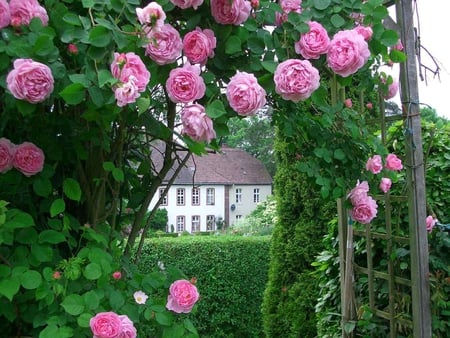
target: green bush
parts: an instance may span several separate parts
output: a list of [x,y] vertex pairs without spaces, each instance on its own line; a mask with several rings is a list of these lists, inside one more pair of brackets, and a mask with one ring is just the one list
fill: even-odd
[[187,236],[176,238],[169,238],[147,239],[143,248],[142,257],[138,264],[140,271],[145,273],[151,271],[157,266],[164,268],[175,265],[180,269],[190,278],[196,279],[196,284],[201,295],[196,311],[192,313],[191,318],[201,337],[262,337],[262,321],[260,308],[267,279],[270,240],[268,236],[249,237],[233,236]]

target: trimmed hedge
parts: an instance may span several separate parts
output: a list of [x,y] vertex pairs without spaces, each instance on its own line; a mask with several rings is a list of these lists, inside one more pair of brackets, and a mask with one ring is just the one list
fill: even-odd
[[183,271],[188,279],[196,278],[201,298],[191,318],[201,337],[263,337],[261,307],[264,290],[267,280],[269,258],[270,236],[249,237],[231,236],[182,236],[178,238],[154,238],[146,240],[138,266],[142,272],[150,272],[158,268],[158,261],[167,266],[175,266]]

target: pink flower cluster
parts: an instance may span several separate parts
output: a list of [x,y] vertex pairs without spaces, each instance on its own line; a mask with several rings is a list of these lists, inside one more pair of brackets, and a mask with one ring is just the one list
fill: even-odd
[[215,20],[220,24],[228,24],[239,25],[245,22],[248,18],[250,14],[251,9],[251,5],[250,1],[244,0],[211,0],[210,3],[211,9],[211,13]]
[[0,0],[0,29],[4,28],[11,24],[12,26],[17,27],[23,25],[29,25],[33,18],[39,18],[44,26],[48,25],[49,18],[47,12],[45,8],[41,6],[37,0],[10,0],[9,5],[6,0]]
[[102,312],[97,314],[90,319],[90,327],[93,334],[93,338],[137,338],[137,332],[132,321],[125,315],[119,315],[113,312]]
[[437,221],[438,220],[431,215],[430,215],[426,217],[426,228],[428,232],[432,232],[433,229]]
[[47,65],[34,61],[31,59],[15,59],[13,66],[14,68],[8,74],[6,79],[7,87],[14,97],[18,99],[27,101],[34,104],[42,102],[50,96],[54,88],[54,79],[51,70]]
[[197,290],[196,286],[187,280],[177,280],[171,284],[167,301],[166,308],[177,313],[189,313],[192,309],[195,304],[199,299],[199,294]]
[[[382,159],[380,155],[375,155],[368,159],[366,163],[366,170],[371,172],[374,174],[379,174],[383,170],[383,166]],[[385,160],[385,166],[384,166],[387,170],[396,171],[403,169],[402,161],[394,154],[388,154]],[[384,176],[381,180],[379,187],[385,194],[390,190],[392,183],[391,179]]]
[[279,26],[284,22],[287,20],[288,14],[292,12],[297,13],[301,13],[302,11],[302,0],[279,0],[279,4],[282,10],[282,13],[276,12],[275,25]]
[[146,68],[139,56],[132,52],[124,54],[114,53],[114,59],[110,67],[113,76],[121,82],[113,88],[118,106],[122,107],[129,103],[134,103],[139,96],[141,92],[145,91],[147,85],[150,79],[150,73]]
[[5,173],[14,167],[27,177],[32,176],[42,171],[45,158],[43,151],[31,142],[25,142],[19,145],[15,145],[8,139],[4,138],[0,138],[0,173]]
[[367,224],[371,222],[375,218],[377,214],[377,206],[376,202],[372,197],[368,195],[369,190],[369,186],[367,181],[360,182],[358,181],[356,186],[351,191],[347,197],[349,198],[353,206],[351,213],[352,219],[363,224]]

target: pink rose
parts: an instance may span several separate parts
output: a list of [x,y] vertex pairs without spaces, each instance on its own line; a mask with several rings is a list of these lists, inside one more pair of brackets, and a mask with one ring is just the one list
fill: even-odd
[[391,49],[394,50],[402,51],[404,48],[404,47],[400,39],[399,39],[397,43],[395,44],[397,45],[392,46]]
[[256,77],[252,74],[238,71],[229,81],[226,91],[226,95],[231,108],[237,112],[240,115],[246,116],[255,115],[257,111],[265,105],[266,101],[266,92],[258,83]]
[[9,72],[6,80],[8,88],[14,97],[18,99],[27,101],[34,104],[41,102],[50,96],[54,88],[54,80],[50,68],[42,63],[36,62],[30,59],[18,59],[14,61],[14,69]]
[[167,300],[166,308],[177,313],[189,313],[199,298],[199,294],[195,285],[186,280],[177,280],[170,285],[169,291],[168,302]]
[[377,214],[377,205],[375,200],[371,196],[367,196],[360,200],[359,200],[357,204],[353,206],[353,208],[351,212],[351,216],[353,220],[359,222],[363,224],[367,224],[371,222],[375,218]]
[[357,25],[354,29],[358,34],[362,35],[365,41],[369,41],[372,38],[373,32],[371,27],[367,26]]
[[191,64],[199,64],[204,65],[209,57],[210,58],[214,57],[214,50],[216,47],[216,39],[213,31],[209,29],[202,30],[197,27],[196,30],[187,33],[183,39],[183,51],[185,55]]
[[284,100],[291,100],[295,102],[308,99],[314,91],[320,86],[320,76],[318,70],[312,66],[312,65],[308,60],[288,59],[278,65],[274,75],[275,90]]
[[179,33],[172,25],[168,24],[163,24],[159,30],[151,30],[147,36],[149,43],[145,47],[145,54],[158,64],[161,65],[169,64],[175,62],[181,55],[183,44]]
[[391,179],[384,177],[381,180],[380,184],[379,186],[381,190],[385,193],[386,193],[390,190],[392,183]]
[[100,312],[90,319],[90,327],[92,332],[94,336],[93,338],[119,338],[121,334],[122,330],[121,325],[122,325],[120,316],[113,312]]
[[349,198],[352,204],[355,205],[359,203],[359,201],[364,200],[367,196],[369,190],[369,186],[367,181],[364,181],[360,183],[358,179],[356,186],[350,191],[350,192],[347,197],[348,198]]
[[327,56],[328,66],[337,74],[346,77],[358,71],[362,67],[364,66],[370,55],[367,43],[362,36],[353,30],[344,30],[335,34],[330,43]]
[[70,54],[77,55],[78,53],[78,48],[76,44],[68,44],[67,49]]
[[428,232],[432,232],[432,230],[434,227],[437,221],[433,216],[430,215],[426,217],[426,228]]
[[398,81],[394,80],[393,81],[388,87],[387,93],[384,97],[384,99],[388,100],[394,98],[397,94],[399,89],[399,85]]
[[389,154],[386,158],[386,162],[385,166],[387,169],[397,171],[402,169],[403,167],[401,160],[394,154]]
[[128,82],[118,85],[114,90],[115,97],[117,101],[117,106],[122,107],[127,105],[127,104],[136,102],[136,101],[138,97],[139,99],[140,95],[137,85],[135,84],[136,80],[136,78],[132,75],[131,75]]
[[52,275],[52,278],[56,280],[62,279],[61,278],[61,272],[59,271],[54,271]]
[[8,26],[9,25],[11,21],[10,10],[8,3],[6,0],[0,0],[0,29],[1,29]]
[[28,142],[25,142],[16,146],[13,161],[13,166],[18,170],[24,175],[28,177],[36,174],[42,171],[44,163],[45,158],[44,154],[42,150],[32,143]]
[[347,108],[351,108],[353,104],[352,105],[352,100],[350,98],[346,98],[348,99],[345,99],[344,104]]
[[170,99],[175,103],[188,103],[203,97],[206,91],[206,87],[203,79],[200,75],[200,67],[198,66],[187,63],[182,67],[172,69],[166,82],[166,88]]
[[193,8],[196,10],[203,2],[205,0],[170,0],[174,5],[180,8],[184,9],[192,7]]
[[371,171],[373,174],[377,174],[380,173],[383,168],[382,161],[382,159],[380,155],[374,155],[373,157],[368,159],[366,163],[366,169],[367,171]]
[[117,337],[120,338],[136,338],[137,336],[137,331],[133,323],[129,318],[128,316],[124,315],[119,315],[119,316],[121,323],[121,334]]
[[245,22],[248,18],[250,14],[251,9],[251,5],[249,1],[243,0],[211,0],[210,7],[211,5],[211,13],[214,18],[218,23],[223,24],[228,24],[239,25]]
[[122,275],[120,271],[114,271],[112,275],[113,279],[117,280],[121,279]]
[[370,102],[369,101],[366,105],[366,108],[370,110],[373,109],[373,104]]
[[4,138],[0,138],[0,173],[4,173],[10,170],[13,166],[13,161],[15,150],[15,145],[8,139]]
[[45,8],[41,6],[37,0],[11,0],[9,4],[11,19],[11,23],[15,26],[25,25],[29,25],[31,20],[36,17],[41,20],[43,26],[47,26],[49,18],[47,12]]
[[150,2],[146,7],[142,8],[136,8],[136,12],[139,22],[143,25],[148,25],[158,29],[160,27],[164,24],[164,20],[166,19],[166,15],[161,6],[156,2]]
[[288,13],[292,12],[301,13],[302,9],[301,4],[302,4],[302,0],[280,0],[280,6],[284,13],[288,14]]
[[310,28],[308,32],[301,35],[300,40],[294,44],[296,53],[302,55],[306,59],[318,59],[321,54],[326,54],[330,43],[330,41],[328,34],[324,27],[319,23],[311,20],[308,24]]
[[198,104],[191,104],[184,107],[181,113],[181,119],[183,126],[182,133],[189,136],[194,140],[199,142],[204,141],[209,142],[216,137],[212,121],[210,117],[205,114],[205,109],[202,105]]
[[111,72],[114,77],[120,80],[123,84],[129,82],[130,76],[134,76],[135,80],[134,80],[139,92],[145,91],[147,85],[150,79],[150,72],[146,69],[145,65],[142,61],[139,56],[132,52],[129,52],[125,54],[114,53],[114,59],[111,65]]

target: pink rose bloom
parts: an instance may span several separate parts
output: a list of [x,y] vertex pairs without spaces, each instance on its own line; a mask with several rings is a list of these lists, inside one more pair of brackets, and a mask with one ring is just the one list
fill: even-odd
[[0,138],[0,173],[4,173],[10,170],[13,166],[13,160],[15,152],[15,145],[8,139],[4,138]]
[[366,108],[370,110],[373,108],[373,104],[370,102],[369,101],[366,105]]
[[380,184],[379,186],[381,190],[385,193],[386,193],[390,190],[392,183],[391,179],[384,177],[381,180]]
[[227,86],[226,95],[231,108],[240,115],[245,116],[255,115],[257,111],[265,105],[266,101],[266,92],[258,83],[256,77],[252,74],[238,71],[230,80]]
[[184,36],[183,41],[183,51],[185,55],[191,64],[198,64],[202,65],[206,64],[208,57],[210,58],[214,57],[214,50],[216,47],[216,39],[213,31],[209,29],[202,30],[197,27],[196,30],[189,32]]
[[136,8],[136,12],[139,22],[143,25],[148,25],[157,28],[161,27],[164,23],[165,18],[166,20],[166,15],[161,6],[156,2],[150,2],[146,7],[142,8]]
[[321,54],[327,53],[330,41],[328,34],[324,27],[320,23],[313,21],[308,22],[310,29],[307,33],[302,34],[299,41],[294,44],[296,53],[302,55],[306,59],[318,59]]
[[398,81],[394,80],[388,87],[387,93],[384,97],[384,99],[388,100],[394,98],[397,94],[399,89],[399,85]]
[[159,30],[151,30],[147,36],[149,43],[145,47],[145,54],[158,64],[161,65],[169,64],[175,62],[181,55],[183,44],[179,33],[172,25],[168,24],[163,24]]
[[145,65],[142,61],[139,56],[132,52],[129,52],[125,54],[114,53],[114,59],[111,65],[111,72],[114,77],[119,80],[123,83],[128,83],[131,75],[135,78],[135,83],[137,87],[139,92],[145,91],[147,85],[150,80],[150,72],[147,70]]
[[374,155],[373,157],[368,159],[366,163],[366,169],[367,171],[371,171],[373,174],[377,174],[380,173],[383,168],[382,161],[382,159],[380,155]]
[[348,108],[351,108],[352,106],[352,100],[349,98],[348,98],[344,101],[344,105]]
[[122,325],[120,316],[113,312],[100,312],[90,319],[90,327],[94,337],[92,338],[117,338],[121,337],[122,330],[121,325]]
[[169,291],[168,302],[167,300],[166,308],[177,313],[189,313],[199,298],[199,294],[195,285],[186,280],[177,280],[170,285]]
[[49,97],[53,91],[54,87],[54,80],[50,68],[44,64],[28,59],[18,59],[14,61],[14,69],[9,72],[6,80],[8,89],[15,98],[35,104],[43,101]]
[[353,220],[361,223],[362,224],[367,224],[371,222],[375,218],[377,214],[377,205],[375,200],[371,196],[366,196],[366,197],[358,201],[358,204],[354,205],[351,212],[351,216]]
[[288,59],[278,65],[274,75],[275,90],[284,100],[291,100],[294,102],[298,102],[302,100],[305,100],[310,97],[313,92],[320,86],[320,76],[318,70],[312,66],[312,65],[308,60]]
[[32,143],[28,142],[25,142],[16,146],[13,161],[13,166],[18,170],[24,175],[28,177],[36,174],[42,171],[44,163],[45,158],[44,154],[42,150]]
[[170,99],[175,103],[188,103],[203,97],[206,91],[206,87],[203,79],[200,75],[200,67],[197,65],[192,65],[187,63],[182,67],[176,68],[170,71],[169,76],[166,82],[166,88]]
[[426,219],[426,228],[428,232],[432,232],[432,230],[434,227],[437,221],[433,216],[429,215]]
[[210,117],[205,114],[205,109],[202,105],[198,104],[191,104],[184,107],[181,113],[181,119],[183,126],[182,133],[189,136],[194,140],[200,142],[204,141],[209,142],[216,137],[215,132],[213,128],[213,123]]
[[245,22],[248,18],[250,14],[251,9],[251,5],[249,1],[243,0],[211,0],[210,7],[211,5],[211,13],[214,18],[218,23],[223,24],[228,24],[239,25]]
[[191,7],[196,10],[203,2],[203,0],[170,0],[174,5],[180,8],[184,9],[191,8]]
[[112,275],[113,279],[117,280],[121,279],[122,275],[120,271],[114,271]]
[[370,55],[367,42],[364,40],[363,36],[353,30],[344,30],[335,34],[330,43],[327,56],[328,66],[337,74],[346,77],[358,71],[362,67],[364,66]]
[[358,34],[362,35],[365,41],[368,41],[372,38],[373,32],[371,27],[367,26],[357,25],[354,29]]
[[8,26],[9,25],[11,21],[10,10],[8,3],[6,0],[0,0],[0,29],[1,29]]
[[302,4],[302,0],[280,0],[279,4],[284,13],[289,14],[287,13],[294,12],[301,13],[302,9],[301,4]]
[[394,50],[402,51],[404,48],[404,47],[400,39],[399,39],[396,45],[392,46],[391,49]]
[[129,318],[128,316],[124,315],[119,315],[119,316],[121,323],[121,329],[122,331],[118,338],[136,338],[137,336],[137,331],[133,323]]
[[397,171],[402,169],[403,168],[402,161],[394,154],[389,154],[386,158],[386,162],[385,166],[387,169]]
[[367,197],[369,189],[368,181],[364,181],[360,183],[358,179],[356,186],[350,191],[350,192],[347,196],[350,200],[353,205],[359,204],[358,203],[362,200],[363,200]]
[[117,106],[122,107],[127,105],[127,104],[136,102],[136,101],[138,97],[139,99],[140,95],[138,88],[136,84],[136,79],[135,77],[131,75],[128,82],[121,84],[114,89],[115,99],[116,97],[117,102]]
[[9,4],[11,19],[11,23],[15,26],[25,25],[29,25],[31,20],[36,17],[41,20],[43,26],[47,26],[49,18],[47,12],[45,8],[41,6],[37,0],[11,0]]

